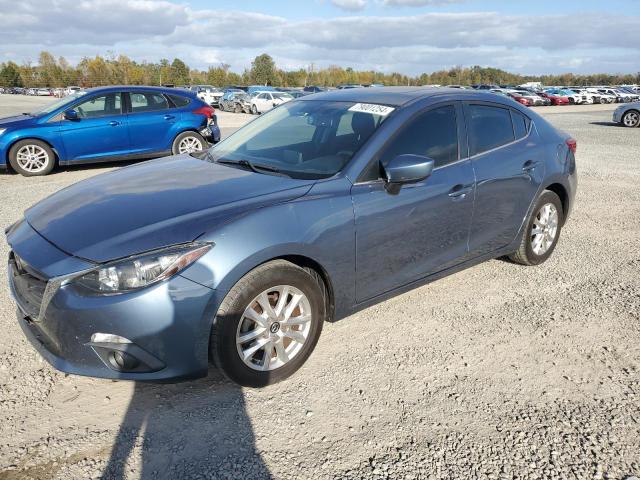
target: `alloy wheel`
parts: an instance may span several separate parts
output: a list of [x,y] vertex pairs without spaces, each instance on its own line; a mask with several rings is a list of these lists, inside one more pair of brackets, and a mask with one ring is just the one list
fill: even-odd
[[630,127],[635,127],[639,125],[640,123],[640,113],[633,111],[628,111],[623,117],[623,122],[625,126]]
[[16,155],[16,159],[19,166],[24,170],[30,173],[38,173],[46,169],[50,161],[50,157],[46,150],[38,145],[25,145],[19,149]]
[[538,211],[535,217],[531,234],[531,247],[534,253],[539,256],[544,255],[554,243],[557,234],[558,226],[558,211],[556,207],[553,203],[545,203]]
[[187,136],[180,141],[178,147],[178,152],[181,154],[187,154],[202,151],[203,147],[201,142],[195,137],[191,136]]
[[238,325],[236,336],[237,351],[244,364],[252,369],[260,371],[270,371],[281,367],[289,363],[301,351],[309,337],[312,317],[310,302],[304,293],[295,287],[288,285],[280,285],[265,290],[253,299],[246,308]]

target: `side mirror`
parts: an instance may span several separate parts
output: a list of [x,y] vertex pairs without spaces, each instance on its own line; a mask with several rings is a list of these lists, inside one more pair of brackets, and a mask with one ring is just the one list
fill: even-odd
[[69,109],[64,112],[64,117],[67,121],[68,120],[74,121],[79,119],[77,111],[73,109]]
[[397,156],[390,161],[384,168],[387,184],[399,186],[403,184],[411,183],[415,183],[425,179],[431,175],[434,167],[434,160],[425,156],[410,154],[403,154]]

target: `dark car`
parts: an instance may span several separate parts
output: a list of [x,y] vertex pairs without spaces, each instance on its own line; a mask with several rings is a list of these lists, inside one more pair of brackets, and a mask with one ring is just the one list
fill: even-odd
[[[210,358],[231,379],[245,386],[263,386],[287,378],[303,364],[315,347],[325,321],[334,321],[405,291],[489,259],[506,256],[523,265],[538,265],[550,258],[572,208],[576,189],[576,142],[536,114],[508,98],[471,90],[390,87],[326,92],[290,101],[267,112],[207,151],[174,156],[121,169],[74,184],[29,208],[23,219],[8,229],[10,289],[19,307],[18,322],[36,349],[57,368],[70,373],[118,379],[165,380],[206,375]],[[369,324],[369,334],[384,340],[375,323]],[[533,274],[528,278],[533,290],[538,282]],[[407,317],[407,328],[421,328]]]
[[318,86],[305,86],[303,89],[304,92],[312,93],[316,93],[325,91],[328,89]]
[[98,88],[72,94],[56,101],[38,111],[0,119],[0,170],[9,165],[17,172],[25,176],[36,176],[49,174],[56,164],[67,165],[163,156],[168,154],[187,153],[203,150],[208,147],[207,141],[215,142],[221,139],[214,109],[187,91],[157,87],[116,86]]

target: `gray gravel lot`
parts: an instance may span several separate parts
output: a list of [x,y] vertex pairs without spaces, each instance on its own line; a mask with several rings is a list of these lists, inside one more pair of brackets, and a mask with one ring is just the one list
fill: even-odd
[[[374,306],[338,323],[326,325],[317,348],[305,366],[289,381],[261,390],[245,390],[228,383],[213,368],[207,379],[174,385],[146,385],[69,376],[55,371],[28,345],[15,321],[15,307],[9,295],[3,266],[0,283],[0,479],[139,478],[341,478],[622,479],[640,472],[640,241],[640,129],[625,129],[609,123],[614,106],[550,107],[538,110],[555,125],[573,134],[578,142],[579,191],[574,212],[550,261],[539,267],[523,267],[496,259]],[[67,168],[42,179],[0,174],[0,225],[5,226],[18,219],[27,206],[72,183],[117,167],[111,166]],[[25,109],[24,103],[42,99],[0,96],[0,115]],[[220,113],[225,135],[251,116]],[[8,254],[6,243],[0,242],[0,258]]]

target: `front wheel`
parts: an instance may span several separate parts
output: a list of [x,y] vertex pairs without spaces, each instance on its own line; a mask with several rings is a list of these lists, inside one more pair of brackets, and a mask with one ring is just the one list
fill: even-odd
[[624,126],[634,128],[640,126],[640,112],[633,110],[629,110],[623,115],[622,119],[622,123]]
[[18,142],[11,147],[9,154],[9,162],[14,170],[24,176],[41,176],[49,174],[53,170],[55,163],[55,156],[53,151],[49,145],[39,140],[31,139],[27,139]]
[[550,257],[558,242],[563,222],[563,209],[561,201],[557,194],[546,189],[538,199],[526,226],[519,249],[509,256],[511,260],[524,265],[539,265]]
[[204,150],[206,143],[204,139],[199,133],[192,131],[188,131],[180,134],[174,140],[172,147],[172,152],[174,155],[181,154],[188,154],[198,152]]
[[231,380],[243,386],[252,387],[261,387],[284,380],[300,368],[312,352],[319,338],[326,314],[324,285],[321,279],[313,272],[283,260],[276,260],[259,266],[244,277],[231,289],[223,301],[214,320],[211,334],[210,351],[215,364]]
[[251,110],[252,114],[257,115],[258,113],[257,107],[254,103],[251,107]]

